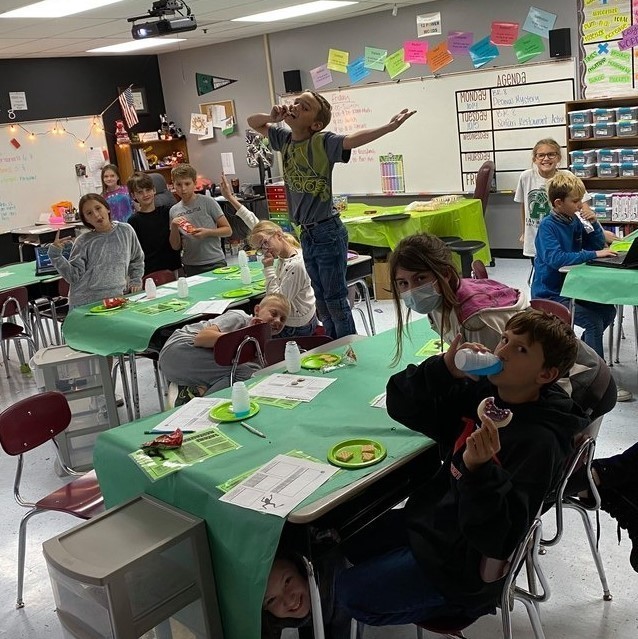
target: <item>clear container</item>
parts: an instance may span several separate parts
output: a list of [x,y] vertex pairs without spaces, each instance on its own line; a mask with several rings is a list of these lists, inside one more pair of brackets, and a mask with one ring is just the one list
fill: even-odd
[[619,149],[599,149],[595,151],[596,159],[591,161],[611,163],[619,162]]
[[592,126],[594,138],[608,138],[617,136],[616,127],[616,122],[611,122],[602,121],[594,123]]
[[145,282],[144,288],[147,299],[155,299],[157,294],[157,288],[155,283],[153,279],[149,277]]
[[570,124],[569,126],[571,139],[588,139],[592,138],[592,125],[588,123],[580,123],[576,124]]
[[626,107],[616,107],[616,120],[619,122],[625,120],[638,120],[638,106],[630,106]]
[[579,166],[586,165],[591,163],[595,163],[597,158],[596,150],[592,149],[585,150],[578,150],[570,151],[570,156],[572,165]]
[[638,136],[638,120],[622,120],[616,124],[617,136],[623,137],[628,136]]
[[242,284],[247,285],[251,284],[252,280],[252,276],[249,268],[247,264],[240,268],[240,277]]
[[242,381],[238,381],[233,384],[231,398],[232,406],[232,410],[236,417],[240,418],[247,417],[250,412],[250,401],[249,392],[244,382]]
[[597,171],[597,177],[618,177],[619,167],[619,163],[596,163]]
[[570,169],[575,176],[581,178],[590,178],[596,176],[596,163],[590,163],[585,165],[571,164]]
[[591,193],[591,204],[593,208],[598,208],[603,209],[607,207],[611,207],[612,203],[612,193],[606,193],[598,192],[596,193]]
[[612,206],[593,206],[592,208],[596,215],[598,220],[611,220],[612,216]]
[[589,109],[574,111],[569,112],[569,120],[570,124],[587,124],[591,123],[592,119],[591,109]]
[[237,255],[238,259],[238,264],[240,268],[248,265],[248,257],[246,251],[242,249],[243,250],[239,250]]
[[178,298],[187,298],[189,294],[188,287],[188,280],[184,277],[180,277],[178,280],[177,290],[177,294]]
[[291,340],[286,343],[284,359],[287,371],[290,373],[296,373],[300,371],[301,367],[301,354],[297,343]]
[[619,172],[620,177],[638,177],[638,162],[624,162],[620,163],[620,167]]
[[620,148],[618,155],[619,155],[618,162],[634,162],[638,161],[638,148]]
[[605,122],[616,122],[616,110],[613,108],[596,108],[592,110],[592,120],[594,123]]

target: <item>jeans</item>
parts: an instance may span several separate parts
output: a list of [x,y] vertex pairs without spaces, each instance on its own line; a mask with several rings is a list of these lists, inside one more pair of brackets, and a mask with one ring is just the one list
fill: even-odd
[[340,219],[337,217],[310,228],[304,228],[301,235],[301,243],[305,265],[315,293],[317,314],[327,334],[334,339],[356,333],[354,322],[348,300],[346,278],[348,236],[347,231]]
[[316,316],[313,316],[312,320],[305,325],[298,327],[285,326],[283,330],[279,334],[274,337],[278,338],[286,338],[299,337],[312,336],[318,324]]
[[614,320],[616,311],[614,306],[612,305],[580,300],[576,300],[574,308],[574,324],[584,329],[581,339],[589,346],[604,360],[603,341],[603,333]]

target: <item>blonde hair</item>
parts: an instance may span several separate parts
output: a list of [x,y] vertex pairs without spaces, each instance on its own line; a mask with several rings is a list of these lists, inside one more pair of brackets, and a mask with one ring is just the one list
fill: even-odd
[[557,141],[552,138],[545,138],[538,141],[534,146],[532,150],[532,162],[534,161],[538,148],[542,146],[549,146],[554,148],[554,152],[558,153],[559,162],[562,157],[561,147]]
[[546,187],[549,201],[552,206],[557,199],[564,200],[570,196],[574,198],[579,199],[583,197],[586,191],[584,184],[581,179],[568,172],[558,172],[549,180]]
[[266,220],[258,222],[253,228],[248,238],[248,242],[253,249],[259,249],[262,243],[258,239],[259,234],[271,237],[280,231],[284,240],[296,248],[300,248],[300,245],[296,237],[289,233],[283,231],[281,227],[273,222]]
[[275,302],[281,305],[286,311],[287,316],[291,311],[291,307],[290,302],[287,297],[280,293],[271,293],[264,296],[258,303],[261,307],[262,306],[271,302]]

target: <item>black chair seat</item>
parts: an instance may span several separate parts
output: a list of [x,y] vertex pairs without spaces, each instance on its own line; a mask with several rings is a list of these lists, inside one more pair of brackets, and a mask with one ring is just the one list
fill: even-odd
[[461,269],[462,277],[467,278],[471,277],[473,256],[478,251],[485,247],[485,243],[478,240],[458,240],[448,244],[449,249],[458,254],[461,260]]
[[457,236],[439,236],[439,239],[448,245],[454,242],[461,241],[461,238]]

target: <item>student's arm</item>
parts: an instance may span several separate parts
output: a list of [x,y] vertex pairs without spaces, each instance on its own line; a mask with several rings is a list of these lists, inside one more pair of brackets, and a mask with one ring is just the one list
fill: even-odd
[[131,292],[137,292],[142,290],[142,278],[144,274],[144,254],[137,236],[133,231],[131,241],[131,248],[129,265],[128,269],[129,287]]
[[394,131],[417,111],[404,109],[401,112],[392,117],[389,123],[375,128],[362,130],[346,135],[343,141],[343,150],[350,150],[369,143],[389,133]]
[[272,107],[270,114],[260,113],[249,116],[247,120],[248,126],[264,136],[268,136],[268,129],[271,124],[277,123],[283,121],[288,112],[288,107],[285,105],[276,105]]
[[269,264],[264,263],[264,273],[266,281],[266,294],[280,293],[290,300],[294,299],[305,289],[311,286],[309,278],[302,262],[293,264],[286,266],[278,278],[271,259]]
[[173,206],[169,211],[170,225],[169,242],[173,250],[181,250],[182,246],[182,239],[180,231],[179,222],[182,216],[178,215],[172,216],[171,213]]
[[259,222],[259,218],[251,211],[248,208],[241,204],[234,194],[226,176],[222,175],[220,183],[221,193],[237,212],[237,216],[243,221],[251,231],[254,227]]
[[615,254],[607,249],[597,250],[586,250],[574,251],[568,250],[562,246],[560,237],[553,232],[548,225],[541,225],[538,232],[536,246],[537,252],[550,267],[557,270],[564,266],[580,264],[584,263],[597,257],[606,257]]
[[597,220],[595,212],[584,202],[581,211],[581,217],[593,225],[594,231],[590,233],[583,232],[583,248],[586,249],[593,250],[604,249],[606,246],[606,241],[603,228]]
[[521,234],[519,240],[520,244],[524,242],[525,230],[525,205],[521,203]]
[[214,348],[218,339],[224,334],[217,325],[212,325],[202,329],[194,338],[194,346],[204,348]]
[[227,219],[223,214],[215,219],[216,228],[208,228],[204,227],[196,228],[191,232],[192,236],[200,239],[208,237],[230,237],[232,234],[232,230]]
[[62,254],[63,247],[67,242],[67,238],[59,239],[59,230],[53,243],[49,245],[48,254],[61,277],[70,284],[78,283],[82,278],[86,271],[88,259],[86,241],[82,240],[83,235],[76,239],[68,260]]

